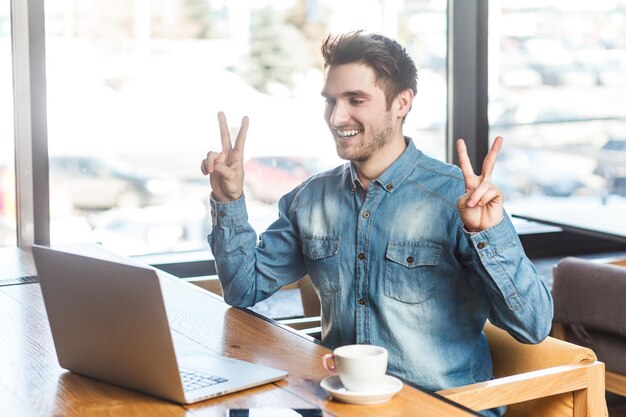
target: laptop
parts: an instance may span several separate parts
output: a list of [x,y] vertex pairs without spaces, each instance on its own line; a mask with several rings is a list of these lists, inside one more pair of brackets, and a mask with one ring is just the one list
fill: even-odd
[[87,248],[89,256],[71,251],[54,249],[35,245],[32,250],[57,355],[61,367],[78,374],[124,387],[182,404],[187,404],[279,380],[287,376],[288,372],[222,356],[170,328],[157,270],[107,252],[102,249]]

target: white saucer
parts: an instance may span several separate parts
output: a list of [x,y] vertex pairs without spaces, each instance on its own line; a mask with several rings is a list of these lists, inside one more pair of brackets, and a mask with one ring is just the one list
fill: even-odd
[[334,375],[325,378],[320,382],[321,387],[331,395],[336,400],[348,403],[359,404],[375,404],[385,402],[392,398],[398,392],[402,389],[403,383],[398,379],[389,375],[385,375],[382,383],[380,389],[374,392],[360,392],[347,390],[342,384],[338,376]]

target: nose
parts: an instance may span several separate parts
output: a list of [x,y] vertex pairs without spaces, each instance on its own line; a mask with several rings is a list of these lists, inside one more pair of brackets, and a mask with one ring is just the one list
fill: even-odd
[[349,120],[349,114],[345,105],[341,101],[337,101],[331,113],[330,118],[330,124],[335,127],[339,127],[345,125]]

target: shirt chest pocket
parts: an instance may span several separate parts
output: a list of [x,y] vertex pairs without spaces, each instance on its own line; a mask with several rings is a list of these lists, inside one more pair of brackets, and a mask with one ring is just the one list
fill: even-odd
[[339,237],[312,237],[310,238],[304,238],[302,243],[307,271],[311,277],[316,287],[323,293],[334,292],[338,290],[339,268],[339,258],[338,254],[339,248]]
[[442,248],[441,246],[430,242],[421,241],[419,242],[389,242],[385,256],[384,291],[386,296],[402,302],[414,304],[421,303],[431,298],[436,290],[437,282],[437,268]]

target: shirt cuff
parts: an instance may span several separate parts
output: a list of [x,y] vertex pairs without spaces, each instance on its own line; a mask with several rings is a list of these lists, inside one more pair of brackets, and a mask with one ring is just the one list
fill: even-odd
[[507,248],[516,245],[518,240],[516,231],[513,225],[506,215],[499,223],[489,228],[479,232],[469,232],[463,227],[464,233],[468,236],[481,258],[490,257]]
[[245,197],[243,194],[239,199],[228,202],[221,202],[214,199],[212,193],[210,199],[211,215],[213,226],[221,225],[226,226],[238,225],[247,221],[248,219],[245,202]]

